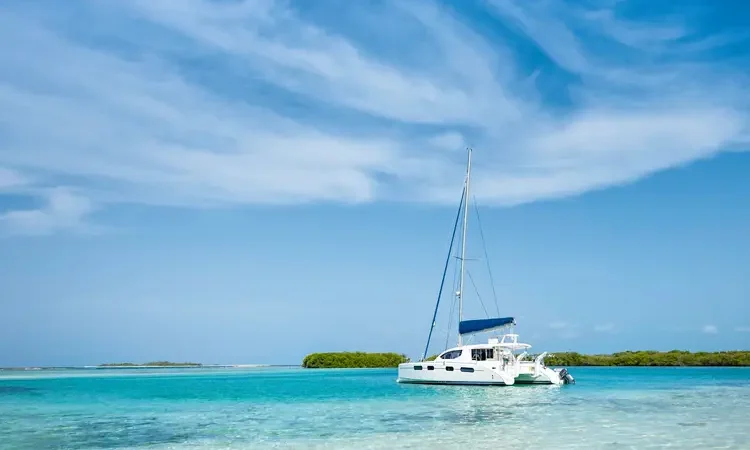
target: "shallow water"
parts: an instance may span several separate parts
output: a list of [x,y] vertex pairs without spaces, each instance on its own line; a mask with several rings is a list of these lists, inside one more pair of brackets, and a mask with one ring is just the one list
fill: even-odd
[[578,384],[563,386],[466,387],[405,385],[395,384],[396,370],[320,370],[257,368],[251,369],[75,370],[24,372],[0,371],[0,449],[107,449],[330,448],[533,448],[540,445],[562,448],[589,448],[640,449],[669,447],[682,449],[723,448],[750,449],[750,368],[570,368]]

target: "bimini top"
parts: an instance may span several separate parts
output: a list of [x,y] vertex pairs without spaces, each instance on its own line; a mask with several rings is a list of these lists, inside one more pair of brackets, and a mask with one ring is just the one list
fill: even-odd
[[461,321],[459,324],[459,334],[463,335],[466,334],[479,332],[502,327],[508,325],[515,324],[514,317],[505,317],[503,318],[494,318],[470,320]]

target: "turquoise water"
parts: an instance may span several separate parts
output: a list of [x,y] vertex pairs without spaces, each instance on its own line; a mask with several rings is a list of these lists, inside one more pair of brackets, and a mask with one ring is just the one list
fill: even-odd
[[0,372],[0,449],[142,449],[349,448],[539,448],[539,444],[553,448],[725,448],[750,449],[750,368],[571,368],[578,384],[563,386],[465,387],[403,385],[395,384],[396,370],[255,369],[83,370],[28,372]]

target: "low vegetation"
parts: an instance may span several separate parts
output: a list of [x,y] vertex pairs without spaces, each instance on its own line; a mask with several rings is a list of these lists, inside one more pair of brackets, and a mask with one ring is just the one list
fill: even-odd
[[354,352],[336,352],[332,353],[315,353],[307,355],[302,362],[302,366],[306,368],[386,368],[397,367],[399,364],[410,361],[405,355],[394,353],[376,353]]
[[750,366],[750,351],[702,352],[693,352],[674,350],[669,352],[647,351],[628,351],[611,354],[595,355],[586,355],[573,352],[555,353],[545,358],[545,364],[549,366]]
[[110,363],[102,364],[98,367],[200,367],[203,365],[199,363],[187,362],[181,362],[159,361],[153,361],[155,362],[139,363],[132,363],[128,362],[122,363]]
[[[588,355],[575,352],[565,352],[549,354],[545,359],[545,364],[549,366],[717,366],[750,366],[750,351],[702,352],[693,353],[688,351],[673,350],[668,352],[650,351],[628,351],[611,354],[600,354]],[[429,361],[435,360],[438,355],[432,355],[424,360]],[[538,355],[529,355],[525,360],[532,360]]]

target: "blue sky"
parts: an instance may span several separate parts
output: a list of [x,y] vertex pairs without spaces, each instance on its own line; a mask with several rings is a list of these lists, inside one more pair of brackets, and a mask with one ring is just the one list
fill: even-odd
[[[645,348],[707,350],[750,348],[750,159],[750,38],[747,7],[731,2],[560,1],[393,1],[365,2],[241,0],[15,1],[0,5],[0,10],[0,159],[0,365],[94,364],[108,361],[165,359],[225,363],[297,363],[307,352],[335,350],[399,351],[417,357],[424,346],[463,178],[466,145],[475,148],[473,190],[480,212],[501,314],[517,317],[517,331],[538,350],[600,352]],[[484,260],[469,263],[487,309],[495,309]],[[445,345],[451,297],[445,296],[432,350]],[[476,222],[470,227],[469,257],[483,257]],[[479,301],[467,293],[466,317],[484,317]]]

